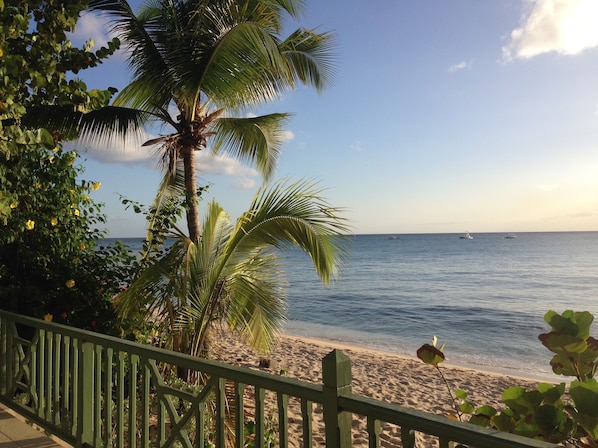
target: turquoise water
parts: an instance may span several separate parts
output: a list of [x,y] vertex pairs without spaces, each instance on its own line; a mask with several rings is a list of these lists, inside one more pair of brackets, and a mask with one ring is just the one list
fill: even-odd
[[[460,239],[457,234],[360,235],[352,237],[348,261],[338,281],[327,289],[319,282],[307,257],[299,251],[291,250],[283,254],[289,284],[287,333],[329,340],[413,356],[420,345],[430,342],[434,334],[445,346],[448,363],[528,377],[552,379],[549,364],[551,353],[538,341],[538,334],[549,330],[542,317],[550,309],[561,312],[567,309],[591,311],[598,319],[598,232],[559,232],[555,233],[519,233],[515,239],[505,238],[505,234],[473,234],[473,240]],[[136,240],[124,240],[134,248]],[[594,323],[594,335],[598,333],[598,323]]]

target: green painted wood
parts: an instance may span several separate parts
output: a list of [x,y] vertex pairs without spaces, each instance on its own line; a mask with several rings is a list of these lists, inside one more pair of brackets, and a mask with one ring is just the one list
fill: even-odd
[[111,348],[106,348],[104,359],[103,358],[104,368],[103,370],[104,374],[103,380],[104,396],[103,416],[102,420],[103,440],[104,446],[113,446],[112,432],[114,417],[112,395],[114,388],[113,380],[114,350]]
[[256,448],[264,448],[265,434],[265,390],[260,387],[256,387],[254,395],[255,403],[255,444]]
[[216,432],[216,445],[219,447],[224,447],[226,442],[226,409],[227,405],[226,400],[226,386],[224,378],[217,378],[215,383],[216,401],[215,432]]
[[125,380],[126,376],[125,372],[126,362],[126,356],[124,351],[117,351],[117,364],[116,385],[117,389],[116,396],[116,442],[117,448],[124,448],[125,444]]
[[40,329],[37,344],[32,349],[32,355],[34,355],[33,362],[33,372],[35,372],[34,376],[36,380],[37,388],[38,405],[37,406],[37,416],[43,418],[45,414],[46,404],[45,400],[46,396],[46,387],[45,380],[46,376],[45,371],[46,366],[45,351],[46,331]]
[[141,446],[145,447],[149,446],[150,436],[150,403],[151,397],[150,392],[150,371],[147,366],[147,360],[143,360],[143,366],[141,372],[141,392],[140,396],[141,402],[141,414],[140,419],[141,425]]
[[62,383],[61,383],[63,398],[61,402],[61,429],[68,432],[69,428],[69,423],[72,407],[70,404],[71,396],[71,377],[70,373],[71,369],[71,349],[72,351],[71,341],[69,336],[65,336],[62,343],[63,351],[63,367],[61,375]]
[[415,436],[415,431],[407,426],[402,426],[401,429],[401,439],[403,448],[415,448],[416,441]]
[[[452,448],[457,442],[469,446],[491,446],[495,448],[547,448],[555,445],[482,428],[352,394],[350,359],[336,350],[323,359],[323,385],[307,383],[259,371],[242,368],[171,352],[103,335],[0,311],[0,399],[31,420],[63,438],[74,446],[113,446],[117,447],[158,446],[202,447],[207,435],[213,439],[214,434],[204,432],[213,416],[208,408],[216,396],[218,446],[223,446],[225,422],[234,421],[237,435],[236,448],[243,446],[245,391],[248,386],[255,390],[254,406],[258,433],[257,446],[263,446],[266,417],[277,411],[280,428],[278,443],[283,447],[288,446],[288,403],[291,396],[300,400],[303,423],[303,448],[313,447],[313,405],[322,405],[326,427],[327,447],[351,446],[350,428],[353,414],[367,417],[370,447],[379,446],[381,421],[401,426],[405,447],[414,446],[414,431],[436,436],[440,448]],[[179,367],[196,377],[211,378],[204,386],[182,390],[164,381],[162,372]],[[16,324],[36,329],[30,342],[16,333]],[[24,406],[14,401],[15,395],[29,394],[30,400]],[[149,429],[150,423],[157,422],[157,437],[153,439]],[[225,411],[229,404],[236,410],[234,420]],[[276,396],[276,405],[266,398]],[[226,396],[228,384],[234,385]]]
[[72,413],[71,418],[72,422],[71,435],[77,439],[79,438],[80,418],[81,414],[80,409],[81,398],[80,385],[81,384],[79,374],[80,359],[79,340],[73,337],[72,342],[72,376],[73,380],[71,389],[72,393]]
[[137,385],[139,356],[135,355],[131,355],[129,358],[129,377],[128,420],[128,424],[127,428],[128,434],[129,448],[133,448],[137,447],[137,388],[133,386]]
[[322,400],[326,439],[326,446],[329,448],[350,448],[352,444],[351,437],[351,428],[352,418],[351,414],[342,410],[339,406],[338,401],[339,397],[344,396],[351,395],[351,383],[352,379],[351,368],[351,361],[347,356],[338,350],[334,350],[322,360],[323,383],[324,383]]
[[80,352],[79,353],[81,364],[78,381],[80,385],[78,401],[79,409],[78,419],[80,427],[77,435],[82,444],[88,443],[94,446],[94,402],[93,398],[94,394],[94,380],[93,376],[94,356],[94,347],[92,343],[88,342],[83,342],[80,346]]
[[289,399],[288,395],[279,393],[277,395],[278,419],[279,447],[283,448],[287,448],[289,440],[288,431],[288,407]]
[[102,407],[103,403],[102,396],[102,376],[103,362],[102,364],[103,351],[101,345],[94,345],[93,360],[93,369],[87,374],[92,376],[94,392],[92,397],[93,407],[93,431],[95,443],[94,446],[102,446]]
[[9,388],[9,372],[12,372],[12,351],[7,347],[8,343],[7,321],[2,319],[0,322],[0,359],[4,360],[4,362],[0,363],[0,395],[6,395]]
[[244,397],[245,389],[245,385],[242,383],[235,383],[235,434],[240,435],[235,438],[235,448],[244,448],[244,430],[245,408],[244,410],[245,402]]
[[52,379],[53,383],[52,388],[53,392],[52,397],[52,413],[51,418],[54,425],[59,427],[61,422],[61,398],[62,394],[61,390],[62,364],[62,335],[59,333],[54,333],[54,340],[53,347],[54,345],[53,358],[53,368]]
[[312,448],[313,444],[313,404],[310,400],[302,399],[301,402],[302,424],[303,428],[302,432],[303,438],[303,448]]
[[368,416],[367,421],[367,427],[368,437],[369,445],[368,443],[369,448],[378,448],[380,445],[380,436],[381,428],[380,421]]

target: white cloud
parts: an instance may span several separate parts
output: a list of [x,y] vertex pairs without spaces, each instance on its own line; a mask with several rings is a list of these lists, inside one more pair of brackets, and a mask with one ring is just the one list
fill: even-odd
[[[120,143],[105,144],[101,146],[89,146],[83,149],[74,144],[65,145],[65,149],[81,151],[85,156],[103,163],[110,164],[116,163],[121,164],[132,164],[143,165],[153,168],[160,167],[160,154],[156,153],[156,147],[141,147],[141,140],[131,140],[126,144]],[[259,174],[256,170],[243,164],[236,159],[225,155],[214,155],[208,149],[196,153],[196,163],[201,176],[210,175],[232,177],[235,188],[244,189],[255,188]]]
[[68,150],[74,150],[88,157],[103,163],[111,164],[112,163],[138,163],[151,164],[155,167],[155,151],[150,147],[141,147],[142,143],[152,137],[146,134],[138,137],[129,137],[123,141],[117,138],[107,139],[99,143],[85,145],[75,142],[68,142],[63,146]]
[[510,60],[516,58],[528,59],[544,53],[555,52],[566,55],[573,55],[578,54],[587,49],[598,46],[598,1],[594,0],[527,0],[528,6],[523,14],[521,27],[511,31],[510,42],[502,48],[504,60]]
[[465,60],[460,62],[449,67],[448,71],[452,73],[466,69],[471,69],[471,68],[473,64],[473,60],[465,61]]
[[284,143],[285,142],[293,140],[295,138],[295,134],[291,131],[289,130],[285,130],[281,132]]
[[83,14],[79,19],[76,26],[75,33],[71,34],[70,39],[76,46],[80,46],[84,43],[93,40],[95,44],[93,50],[96,50],[103,46],[106,46],[108,41],[112,39],[107,32],[109,27],[106,19],[98,15],[87,12]]

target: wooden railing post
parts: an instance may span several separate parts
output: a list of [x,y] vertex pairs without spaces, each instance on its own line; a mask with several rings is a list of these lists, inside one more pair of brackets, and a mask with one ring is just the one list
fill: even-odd
[[325,428],[326,448],[347,448],[351,447],[351,431],[352,417],[351,413],[343,411],[339,408],[338,401],[338,396],[344,396],[351,395],[351,384],[352,378],[350,358],[338,350],[334,350],[322,359],[323,387],[323,413]]
[[82,342],[80,349],[80,365],[78,373],[78,391],[79,395],[77,398],[79,415],[75,416],[78,418],[78,446],[93,446],[94,442],[94,395],[94,347],[93,343],[87,342]]

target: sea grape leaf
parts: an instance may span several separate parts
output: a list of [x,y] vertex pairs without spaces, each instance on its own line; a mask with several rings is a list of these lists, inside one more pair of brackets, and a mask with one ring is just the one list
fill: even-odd
[[585,415],[577,415],[577,422],[594,440],[598,440],[598,419]]
[[598,382],[594,379],[588,379],[582,382],[578,381],[571,381],[569,393],[575,404],[575,406],[578,412],[594,418],[598,418]]
[[571,364],[566,357],[564,358],[560,355],[556,354],[558,355],[554,355],[550,362],[553,372],[556,374],[567,376],[576,376],[576,372]]
[[489,405],[486,405],[482,406],[476,410],[476,415],[483,415],[488,417],[492,417],[496,415],[497,414],[497,410],[493,407]]
[[465,391],[461,389],[459,389],[455,391],[455,396],[460,399],[465,400],[467,399],[468,393]]
[[428,344],[423,344],[417,351],[417,357],[427,364],[437,367],[440,363],[444,361],[445,357],[442,351],[441,351],[432,345]]
[[566,388],[566,383],[561,383],[557,386],[547,383],[541,383],[537,386],[537,390],[543,395],[543,402],[546,404],[553,404],[557,403],[565,392]]
[[459,406],[459,410],[460,410],[462,414],[473,414],[473,413],[475,410],[475,408],[471,402],[466,401]]
[[557,332],[550,332],[550,333],[539,334],[539,338],[543,345],[552,351],[559,354],[580,353],[584,352],[587,348],[587,343],[585,338],[583,339],[573,335]]
[[534,410],[542,403],[543,398],[542,393],[536,390],[532,391],[527,391],[523,388],[519,386],[515,386],[507,389],[503,392],[502,397],[504,403],[516,412],[520,414],[525,414]]
[[516,425],[513,431],[517,434],[527,437],[533,438],[540,434],[540,429],[538,425],[534,422],[527,423],[527,420],[519,420]]
[[475,414],[470,417],[469,422],[469,423],[474,424],[481,427],[486,427],[490,426],[491,420],[492,419],[488,416],[483,414]]
[[551,310],[546,313],[544,318],[547,323],[557,332],[579,337],[585,340],[590,334],[590,328],[594,318],[592,314],[587,311],[579,312],[575,312],[571,310],[566,310],[560,315],[554,311]]
[[536,410],[535,421],[539,428],[545,435],[549,435],[552,440],[555,434],[559,434],[558,438],[561,438],[566,426],[567,417],[563,411],[555,406],[546,404],[541,406]]
[[493,425],[499,430],[505,432],[512,432],[516,425],[516,420],[505,412],[502,412],[491,419]]

